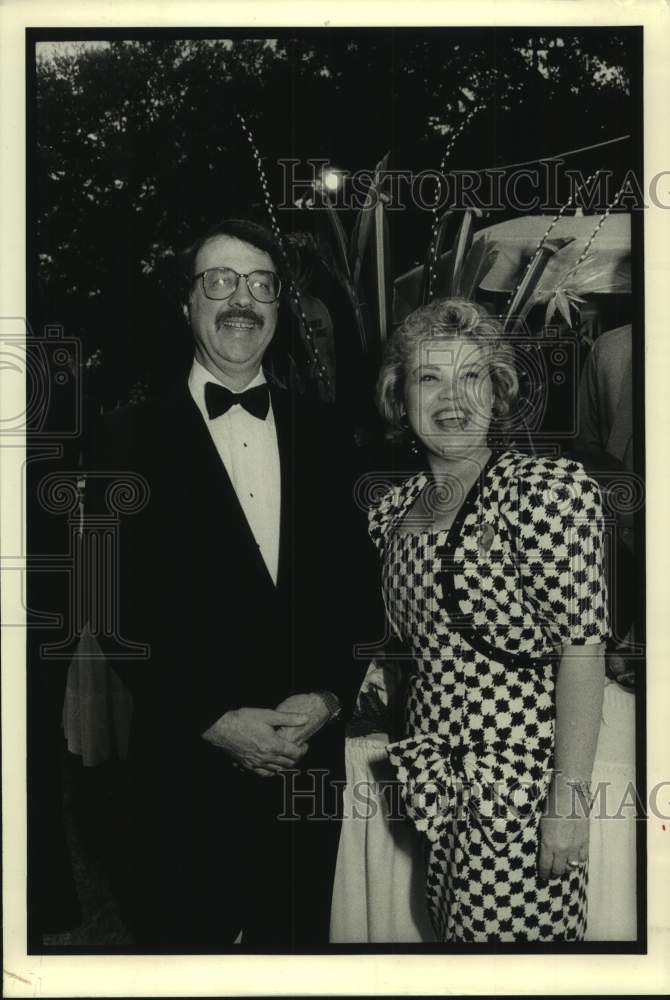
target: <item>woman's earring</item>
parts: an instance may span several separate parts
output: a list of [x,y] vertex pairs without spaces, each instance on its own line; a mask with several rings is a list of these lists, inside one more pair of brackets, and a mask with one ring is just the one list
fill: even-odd
[[509,414],[501,415],[493,414],[491,420],[488,434],[489,444],[491,447],[504,448],[509,445],[511,437],[511,420]]
[[407,416],[403,415],[401,419],[401,426],[406,435],[410,452],[413,456],[418,456],[420,452],[419,444],[417,439],[411,430]]

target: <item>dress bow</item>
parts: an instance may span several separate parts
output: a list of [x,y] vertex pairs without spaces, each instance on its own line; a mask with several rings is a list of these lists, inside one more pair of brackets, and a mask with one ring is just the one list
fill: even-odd
[[405,809],[419,831],[425,833],[431,842],[438,843],[446,827],[457,817],[478,824],[492,847],[500,853],[540,811],[546,798],[551,778],[551,745],[548,741],[529,740],[522,744],[495,741],[487,745],[470,747],[454,746],[442,737],[427,734],[395,742],[387,746],[387,754],[399,780]]

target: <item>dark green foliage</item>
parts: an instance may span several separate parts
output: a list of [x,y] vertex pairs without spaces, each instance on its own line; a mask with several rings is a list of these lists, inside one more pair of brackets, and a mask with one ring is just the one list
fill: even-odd
[[[531,38],[528,31],[424,30],[324,31],[274,39],[116,41],[95,47],[50,46],[38,62],[34,130],[35,144],[31,190],[33,217],[29,222],[36,282],[31,317],[34,324],[62,322],[69,334],[82,336],[86,354],[103,347],[107,399],[119,398],[141,376],[155,377],[157,342],[186,358],[189,346],[180,318],[173,255],[220,216],[252,213],[264,219],[264,207],[254,163],[234,117],[241,110],[256,138],[275,201],[281,200],[280,158],[331,159],[347,170],[372,169],[390,147],[389,168],[417,171],[438,168],[449,132],[481,97],[489,103],[457,142],[448,168],[478,168],[539,156],[620,135],[629,129],[629,37],[606,31],[549,31]],[[431,213],[410,210],[389,215],[394,275],[423,259],[431,227]],[[310,212],[296,210],[278,212],[283,231],[313,230],[321,226]],[[348,237],[354,221],[353,213],[343,212],[340,220]]]

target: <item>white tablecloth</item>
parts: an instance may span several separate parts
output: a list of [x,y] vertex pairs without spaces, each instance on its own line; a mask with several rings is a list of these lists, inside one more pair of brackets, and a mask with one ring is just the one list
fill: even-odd
[[636,939],[636,830],[638,822],[635,817],[635,697],[612,682],[605,687],[603,713],[592,779],[593,786],[599,796],[594,807],[590,833],[587,941],[627,941]]
[[[393,777],[386,759],[383,736],[347,739],[346,754],[347,780],[344,803],[345,815],[338,854],[331,919],[331,941],[335,943],[405,943],[434,941],[424,902],[423,840],[408,822],[388,819],[389,807],[374,793],[380,782]],[[610,683],[606,684],[602,719],[593,774],[593,787],[599,790],[591,823],[587,941],[628,941],[636,938],[635,845],[636,825],[633,788],[635,783],[634,696]]]

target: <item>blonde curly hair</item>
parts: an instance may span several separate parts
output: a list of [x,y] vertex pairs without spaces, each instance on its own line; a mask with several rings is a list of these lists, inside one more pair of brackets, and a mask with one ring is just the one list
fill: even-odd
[[512,349],[504,342],[502,325],[481,306],[465,299],[452,298],[435,300],[411,313],[393,333],[386,343],[376,389],[376,401],[379,412],[389,426],[388,437],[402,437],[408,430],[405,418],[405,373],[418,344],[423,340],[465,338],[483,342],[488,350],[488,361],[493,393],[493,416],[498,419],[509,414],[518,396],[519,386]]

